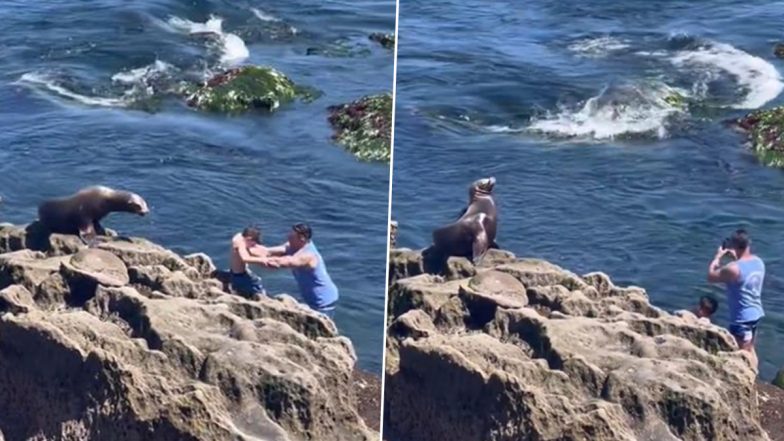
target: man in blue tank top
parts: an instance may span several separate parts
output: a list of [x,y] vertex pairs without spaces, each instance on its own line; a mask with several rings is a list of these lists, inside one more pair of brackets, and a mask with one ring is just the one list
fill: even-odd
[[[761,297],[765,274],[765,265],[761,258],[751,253],[751,241],[748,234],[745,230],[739,229],[723,243],[709,267],[708,281],[712,283],[720,282],[726,284],[728,310],[730,324],[728,328],[730,332],[735,338],[740,348],[751,353],[754,367],[757,368],[757,358],[754,346],[759,322],[764,316]],[[722,267],[720,260],[727,254],[735,260]]]
[[281,268],[290,268],[299,288],[300,294],[309,307],[334,319],[334,312],[339,296],[338,290],[328,273],[323,259],[312,240],[312,230],[307,224],[299,223],[293,226],[288,238],[288,242],[281,246],[269,249],[270,253],[281,256],[270,260],[277,266]]

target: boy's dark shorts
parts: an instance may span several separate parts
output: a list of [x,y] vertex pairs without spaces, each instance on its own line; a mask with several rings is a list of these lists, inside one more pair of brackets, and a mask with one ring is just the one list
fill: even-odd
[[232,273],[231,282],[232,289],[238,294],[249,298],[255,295],[266,295],[266,291],[264,288],[261,278],[254,274],[249,272],[243,273]]

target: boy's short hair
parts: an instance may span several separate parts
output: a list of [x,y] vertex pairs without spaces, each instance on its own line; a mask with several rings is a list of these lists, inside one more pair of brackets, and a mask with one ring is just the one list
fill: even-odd
[[243,229],[242,234],[243,238],[252,240],[256,242],[260,242],[261,234],[260,229],[255,226],[250,226]]
[[718,307],[718,301],[714,298],[710,296],[705,295],[700,298],[700,307],[703,307],[707,309],[711,315],[717,311]]

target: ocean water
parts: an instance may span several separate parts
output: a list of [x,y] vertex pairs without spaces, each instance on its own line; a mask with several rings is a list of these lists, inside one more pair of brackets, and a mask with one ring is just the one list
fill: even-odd
[[784,61],[773,57],[773,44],[784,38],[779,27],[784,17],[784,2],[592,1],[588,2],[439,0],[435,1],[400,1],[398,67],[392,215],[400,224],[399,245],[415,248],[428,246],[433,228],[450,221],[465,203],[467,185],[478,177],[495,176],[500,219],[497,243],[521,256],[542,257],[577,272],[604,271],[619,285],[632,284],[645,287],[653,303],[668,310],[693,307],[701,294],[712,293],[722,300],[715,322],[727,325],[727,310],[722,289],[706,284],[707,267],[723,238],[740,226],[750,229],[754,251],[766,261],[768,271],[762,296],[767,317],[762,321],[758,344],[762,379],[770,379],[784,363],[784,237],[784,171],[763,167],[743,145],[743,137],[722,122],[757,108],[782,104]]
[[[326,107],[392,89],[394,54],[368,41],[370,32],[392,32],[395,24],[395,2],[387,0],[336,1],[327,3],[308,0],[281,1],[161,0],[134,1],[104,0],[91,2],[5,1],[0,4],[0,193],[0,220],[24,224],[35,219],[37,204],[44,198],[67,195],[87,185],[102,184],[138,192],[150,203],[152,214],[143,219],[121,214],[110,215],[103,224],[128,235],[142,236],[182,253],[207,252],[219,267],[227,267],[231,236],[251,222],[261,225],[266,243],[280,244],[294,222],[309,221],[329,271],[342,293],[336,321],[343,334],[353,340],[362,368],[377,372],[381,371],[389,172],[389,165],[360,163],[332,142]],[[322,96],[312,103],[294,103],[271,115],[258,114],[234,117],[201,114],[172,99],[160,99],[160,93],[183,78],[200,79],[223,67],[249,63],[273,66],[300,84],[321,90]],[[289,271],[260,271],[271,293],[297,293]]]

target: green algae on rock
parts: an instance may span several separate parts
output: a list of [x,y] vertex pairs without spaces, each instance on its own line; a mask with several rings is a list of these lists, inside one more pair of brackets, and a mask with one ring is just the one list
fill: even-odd
[[370,40],[378,43],[382,46],[387,49],[393,49],[395,46],[395,34],[393,33],[383,34],[385,33],[374,33],[369,36]]
[[367,96],[350,103],[329,108],[330,113],[329,121],[336,131],[334,139],[360,160],[369,161],[389,161],[391,148],[392,96],[388,93],[383,94]]
[[228,70],[211,78],[204,85],[186,88],[187,100],[188,105],[206,111],[226,113],[240,113],[255,109],[274,111],[281,105],[294,101],[298,96],[306,100],[316,97],[314,93],[299,87],[291,80],[282,73],[270,67],[252,66],[245,66]]
[[750,140],[752,150],[760,160],[766,165],[774,167],[784,168],[784,106],[768,109],[755,111],[736,121],[738,127],[746,132]]

